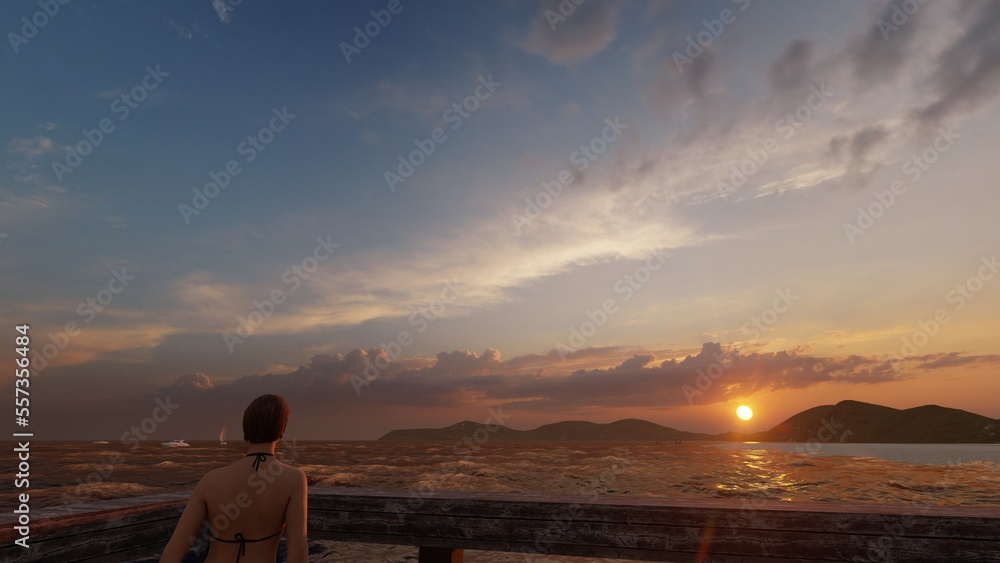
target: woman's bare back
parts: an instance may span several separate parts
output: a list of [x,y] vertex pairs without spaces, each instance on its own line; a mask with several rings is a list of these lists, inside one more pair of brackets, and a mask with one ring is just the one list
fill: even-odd
[[211,538],[206,563],[273,563],[282,534],[286,538],[287,563],[308,563],[307,517],[308,507],[308,485],[304,472],[284,464],[274,457],[275,447],[283,435],[288,419],[289,409],[286,401],[278,395],[264,394],[254,399],[243,413],[244,440],[249,444],[246,456],[231,465],[209,472],[195,487],[160,557],[160,563],[181,563],[190,548],[201,536],[204,524],[208,521]]
[[[290,504],[297,495],[303,495],[302,484],[306,481],[301,471],[282,463],[272,455],[256,457],[250,454],[234,464],[209,472],[199,484],[212,534],[216,539],[212,540],[206,563],[234,563],[240,551],[239,534],[246,540],[245,553],[239,558],[240,563],[273,563]],[[218,541],[218,537],[232,543]]]

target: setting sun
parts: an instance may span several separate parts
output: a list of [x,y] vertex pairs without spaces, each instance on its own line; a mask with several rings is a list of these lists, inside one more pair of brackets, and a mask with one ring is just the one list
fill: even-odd
[[753,415],[753,411],[750,407],[745,405],[742,405],[737,408],[736,413],[740,419],[745,421],[751,419]]

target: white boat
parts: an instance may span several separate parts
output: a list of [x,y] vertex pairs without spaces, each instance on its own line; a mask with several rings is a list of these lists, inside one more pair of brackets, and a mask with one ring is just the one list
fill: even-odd
[[91,443],[96,444],[106,444],[110,443],[108,441],[100,440],[98,441],[94,441]]
[[224,446],[228,443],[225,441],[228,428],[228,422],[226,422],[222,428],[219,435],[219,446]]
[[174,440],[167,442],[161,443],[162,446],[169,447],[187,447],[190,445],[182,439],[178,440]]

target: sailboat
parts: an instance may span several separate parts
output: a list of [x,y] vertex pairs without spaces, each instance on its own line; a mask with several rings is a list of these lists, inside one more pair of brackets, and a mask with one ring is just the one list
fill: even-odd
[[225,440],[228,428],[228,420],[222,428],[219,435],[219,446],[224,446],[228,443]]

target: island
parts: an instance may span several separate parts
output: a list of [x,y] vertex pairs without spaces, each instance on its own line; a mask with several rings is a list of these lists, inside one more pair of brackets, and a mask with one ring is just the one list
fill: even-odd
[[767,431],[754,433],[729,432],[714,434],[690,432],[638,419],[626,419],[604,424],[584,421],[565,421],[548,424],[529,430],[518,430],[503,426],[492,425],[487,430],[484,424],[466,421],[442,428],[406,429],[392,430],[377,440],[382,441],[412,442],[423,441],[457,441],[483,428],[496,441],[604,441],[608,442],[643,441],[723,441],[806,442],[822,435],[825,441],[848,443],[1000,443],[1000,420],[962,410],[932,405],[901,409],[845,399],[834,405],[817,406],[796,414]]

